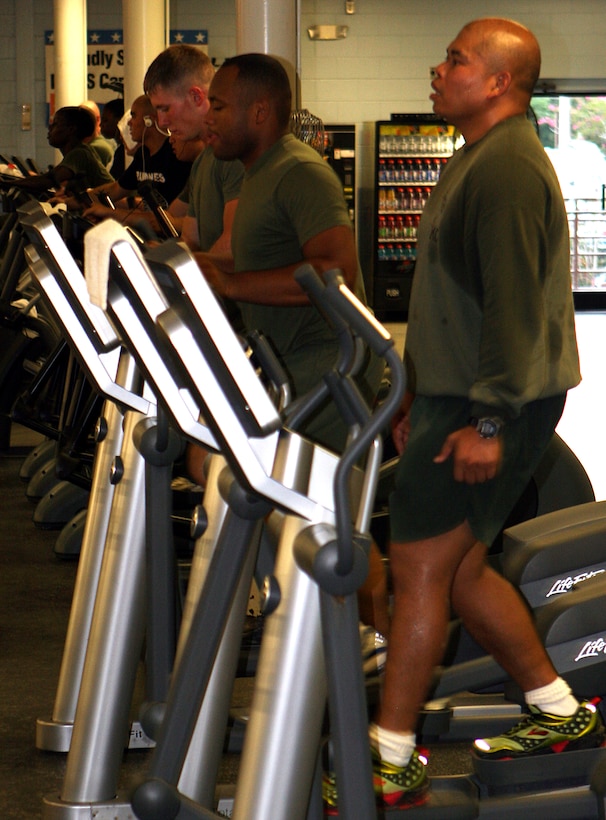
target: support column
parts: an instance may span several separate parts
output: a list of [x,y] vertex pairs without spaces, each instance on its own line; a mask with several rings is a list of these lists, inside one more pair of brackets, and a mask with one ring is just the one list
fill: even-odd
[[288,72],[293,93],[293,108],[299,108],[300,90],[299,77],[300,73],[298,44],[300,11],[298,0],[236,0],[237,39],[236,44],[237,53],[259,52],[272,55],[280,59]]
[[68,105],[80,105],[87,97],[86,77],[87,73],[87,9],[86,0],[54,0],[55,75],[55,91],[56,109]]
[[143,93],[143,81],[147,68],[152,61],[168,44],[169,21],[168,0],[123,0],[123,29],[125,53],[124,94],[125,107],[128,109],[134,100]]

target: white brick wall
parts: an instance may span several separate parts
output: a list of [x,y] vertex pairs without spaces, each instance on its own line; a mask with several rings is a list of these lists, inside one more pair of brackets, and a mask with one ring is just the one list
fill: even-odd
[[16,101],[15,94],[16,71],[15,66],[16,45],[15,40],[15,18],[12,8],[12,3],[1,3],[0,8],[0,153],[15,153],[16,149],[10,150],[14,142],[12,138],[12,131],[14,127]]
[[[601,0],[513,0],[509,2],[482,0],[454,3],[449,0],[433,0],[424,4],[418,0],[356,0],[356,14],[346,15],[343,0],[302,0],[302,74],[301,87],[303,104],[327,122],[362,122],[388,118],[392,112],[431,111],[428,68],[443,58],[446,46],[463,24],[475,17],[495,15],[511,17],[530,27],[538,37],[543,51],[543,78],[604,78],[603,86],[606,91],[606,8]],[[306,28],[319,22],[349,25],[348,37],[342,41],[309,41]]]
[[[429,67],[443,59],[447,45],[465,23],[474,18],[494,15],[515,19],[531,28],[541,43],[543,58],[542,78],[601,79],[601,88],[606,94],[606,7],[603,0],[468,0],[461,2],[446,0],[356,0],[355,15],[346,15],[344,0],[302,0],[301,43],[301,86],[302,104],[326,122],[355,122],[358,126],[357,166],[358,194],[358,243],[363,266],[367,266],[370,255],[369,241],[362,226],[371,224],[374,131],[372,125],[375,120],[386,119],[394,112],[431,112]],[[347,39],[339,41],[311,41],[307,35],[307,27],[321,22],[350,26]]]
[[[602,78],[606,93],[606,7],[603,0],[466,0],[459,2],[445,0],[356,0],[356,14],[345,15],[345,0],[302,0],[301,41],[301,104],[328,122],[357,123],[360,134],[359,168],[364,181],[370,152],[365,150],[372,129],[361,124],[387,118],[394,111],[430,111],[428,66],[442,60],[446,46],[463,24],[474,17],[496,15],[512,17],[529,26],[537,34],[543,49],[543,77],[562,78]],[[20,44],[19,33],[15,31],[15,3],[11,0],[0,0],[0,64],[3,68],[0,99],[0,152],[21,153],[25,138],[20,132],[14,79],[17,73],[13,55],[30,54],[29,44]],[[171,0],[171,27],[192,28],[202,26],[209,30],[209,52],[219,63],[235,50],[235,4],[221,0]],[[41,162],[53,161],[46,142],[46,124],[44,120],[44,61],[43,30],[52,27],[53,0],[29,0],[33,11],[35,81],[32,89],[36,153]],[[107,0],[102,4],[88,2],[88,27],[121,26],[121,0]],[[323,23],[349,25],[349,36],[343,41],[311,42],[306,34],[308,26]]]

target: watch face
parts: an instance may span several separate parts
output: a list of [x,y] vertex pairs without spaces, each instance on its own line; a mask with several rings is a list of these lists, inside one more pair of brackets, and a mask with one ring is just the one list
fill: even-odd
[[478,420],[477,430],[483,438],[492,438],[496,436],[500,429],[500,424],[496,420],[489,418],[483,418]]

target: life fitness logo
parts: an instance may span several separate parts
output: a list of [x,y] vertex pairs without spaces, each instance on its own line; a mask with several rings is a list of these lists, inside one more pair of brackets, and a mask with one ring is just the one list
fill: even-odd
[[556,580],[545,597],[549,598],[555,595],[559,595],[568,592],[578,584],[588,580],[605,572],[605,569],[598,569],[600,570],[587,571],[574,576],[569,576],[566,578]]
[[606,640],[602,637],[595,640],[587,641],[575,659],[575,662],[588,658],[593,658],[606,653]]
[[[545,597],[549,598],[555,595],[561,595],[573,589],[576,585],[606,572],[605,568],[581,573],[575,576],[569,576],[563,579],[558,579],[552,586],[550,590]],[[593,658],[606,653],[606,641],[603,637],[598,639],[586,642],[581,650],[575,659],[575,663],[587,658]]]

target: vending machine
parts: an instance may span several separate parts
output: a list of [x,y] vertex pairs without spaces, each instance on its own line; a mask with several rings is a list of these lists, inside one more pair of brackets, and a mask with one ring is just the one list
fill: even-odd
[[356,130],[354,124],[325,124],[324,129],[324,155],[339,177],[343,186],[343,191],[352,223],[355,224],[355,193],[356,189],[355,158]]
[[416,258],[416,240],[417,228],[423,208],[445,165],[455,148],[455,128],[433,114],[392,114],[390,120],[376,122],[375,147],[375,225],[373,245],[373,308],[380,320],[406,320]]

